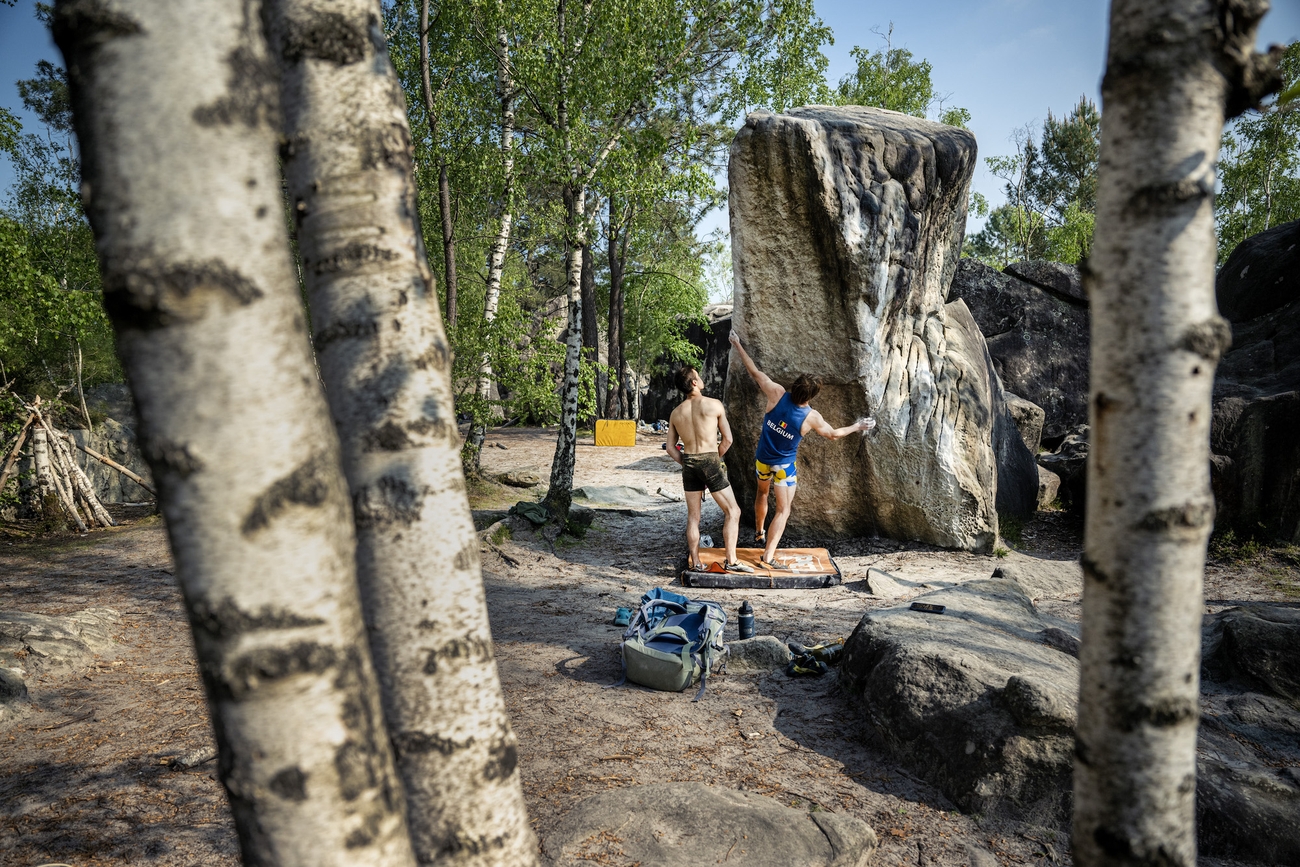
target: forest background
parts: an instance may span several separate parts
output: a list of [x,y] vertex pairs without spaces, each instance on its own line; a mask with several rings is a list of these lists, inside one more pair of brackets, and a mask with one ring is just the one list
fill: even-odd
[[[699,360],[684,334],[709,301],[729,300],[731,273],[725,221],[727,147],[745,112],[820,103],[872,105],[979,129],[961,89],[941,91],[933,63],[906,47],[915,35],[885,21],[837,36],[823,19],[840,13],[833,3],[641,3],[634,18],[618,3],[573,4],[566,32],[553,4],[386,2],[383,27],[406,94],[416,155],[422,229],[454,353],[458,411],[481,426],[499,419],[546,425],[563,419],[565,394],[576,396],[579,419],[634,416],[638,386],[668,363]],[[55,60],[40,60],[16,81],[17,103],[0,106],[0,149],[9,181],[0,205],[0,437],[7,440],[20,418],[9,392],[63,399],[66,427],[93,423],[79,392],[98,383],[120,381],[89,228],[80,207],[78,166],[63,70]],[[1100,116],[1093,81],[1081,81],[1079,101],[1018,126],[1003,144],[981,141],[990,150],[971,202],[971,228],[964,253],[998,267],[1028,257],[1078,263],[1091,245]],[[1300,111],[1249,113],[1224,132],[1217,208],[1220,262],[1246,236],[1300,216]],[[1264,35],[1291,39],[1283,70],[1289,87],[1300,80],[1300,46],[1285,28],[1300,26],[1274,13]],[[46,5],[0,0],[0,24],[6,27],[24,11],[39,23],[49,14]],[[831,75],[829,55],[849,42],[847,72]],[[477,465],[472,435],[466,468]]]

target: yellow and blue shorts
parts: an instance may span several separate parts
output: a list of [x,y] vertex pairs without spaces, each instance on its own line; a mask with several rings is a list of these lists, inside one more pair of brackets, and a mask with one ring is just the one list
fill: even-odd
[[777,487],[785,486],[792,487],[797,484],[797,469],[794,460],[788,463],[771,465],[755,460],[756,477],[761,481],[769,481]]

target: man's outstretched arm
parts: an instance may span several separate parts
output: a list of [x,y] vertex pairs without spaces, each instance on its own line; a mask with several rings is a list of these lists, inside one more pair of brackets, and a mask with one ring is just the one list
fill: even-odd
[[785,393],[784,387],[774,381],[758,368],[743,347],[736,331],[733,329],[730,333],[729,339],[731,344],[738,352],[742,362],[750,376],[754,379],[759,388],[770,401],[775,402]]
[[852,424],[841,428],[832,428],[817,410],[812,410],[809,415],[807,421],[811,431],[816,433],[825,438],[832,440],[836,440],[860,431],[873,429],[876,424],[874,419],[870,418],[860,419]]

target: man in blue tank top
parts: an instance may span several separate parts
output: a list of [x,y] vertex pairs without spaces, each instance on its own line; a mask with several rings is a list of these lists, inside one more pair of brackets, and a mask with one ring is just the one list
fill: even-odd
[[[755,468],[758,481],[754,507],[756,523],[755,542],[766,547],[760,564],[767,569],[782,569],[773,560],[791,510],[797,479],[796,457],[799,445],[804,435],[812,431],[832,441],[876,426],[874,419],[864,418],[846,427],[832,428],[817,411],[808,405],[821,389],[821,379],[804,374],[798,376],[788,391],[759,370],[741,344],[737,333],[733,328],[729,338],[746,369],[766,398],[766,409],[755,455]],[[775,492],[776,512],[769,527],[764,531],[769,490]]]

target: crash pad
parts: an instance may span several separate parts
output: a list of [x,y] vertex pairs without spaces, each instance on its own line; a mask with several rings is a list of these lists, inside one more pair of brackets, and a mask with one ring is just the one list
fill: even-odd
[[753,568],[753,573],[726,572],[725,567],[725,548],[701,548],[700,557],[705,568],[702,572],[685,568],[681,575],[683,586],[733,588],[805,589],[834,586],[841,583],[842,577],[839,568],[825,548],[782,548],[774,555],[774,565],[785,568],[770,570],[759,566],[764,549],[752,548],[737,548],[737,559]]
[[598,419],[595,425],[595,446],[606,446],[629,447],[636,445],[636,422],[632,420],[614,420]]

